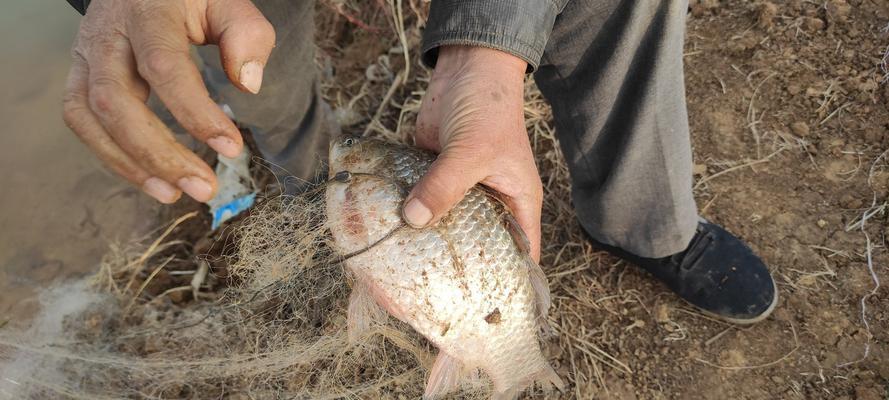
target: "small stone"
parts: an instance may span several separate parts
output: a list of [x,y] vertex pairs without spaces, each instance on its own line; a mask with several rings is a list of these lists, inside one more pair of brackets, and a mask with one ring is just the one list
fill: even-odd
[[795,135],[803,137],[810,135],[810,129],[806,123],[801,121],[798,121],[791,124],[791,129]]
[[863,204],[862,200],[851,195],[847,193],[841,197],[839,202],[840,206],[846,209],[857,209],[861,208]]
[[171,301],[176,304],[180,304],[184,302],[188,299],[190,292],[182,290],[178,290],[174,291],[171,291],[168,295]]
[[786,89],[790,95],[796,95],[802,92],[802,87],[798,85],[794,84],[789,84]]
[[813,87],[808,87],[806,90],[806,96],[809,97],[821,97],[825,91],[817,89]]
[[693,167],[693,174],[696,175],[705,176],[707,173],[707,165],[705,164],[694,164]]
[[778,7],[774,4],[768,1],[764,1],[757,6],[758,21],[758,25],[760,28],[767,29],[772,27],[774,19],[778,13]]
[[784,383],[784,379],[782,377],[778,376],[772,376],[771,379],[774,383],[778,384],[782,384]]
[[820,228],[824,228],[828,223],[827,221],[823,219],[819,219],[816,223]]

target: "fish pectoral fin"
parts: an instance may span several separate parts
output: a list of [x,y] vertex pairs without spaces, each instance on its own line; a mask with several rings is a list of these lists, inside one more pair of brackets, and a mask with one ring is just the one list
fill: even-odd
[[539,264],[533,261],[530,256],[526,256],[526,263],[528,264],[529,278],[535,297],[537,322],[540,332],[542,338],[552,336],[552,330],[548,322],[548,313],[551,303],[550,292],[545,274]]
[[464,367],[462,362],[440,350],[430,371],[429,376],[423,397],[423,400],[432,400],[440,398],[456,389],[460,381],[464,374]]
[[374,324],[382,324],[387,320],[387,315],[384,309],[378,305],[372,296],[369,288],[359,277],[354,284],[349,299],[349,303],[347,313],[347,329],[349,342],[354,344],[366,334]]

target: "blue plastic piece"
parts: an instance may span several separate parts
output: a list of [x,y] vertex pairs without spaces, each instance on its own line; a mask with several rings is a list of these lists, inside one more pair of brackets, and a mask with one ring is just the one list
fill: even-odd
[[221,206],[214,211],[212,223],[211,229],[215,229],[227,220],[250,208],[255,202],[256,193],[249,193],[249,194],[239,197]]

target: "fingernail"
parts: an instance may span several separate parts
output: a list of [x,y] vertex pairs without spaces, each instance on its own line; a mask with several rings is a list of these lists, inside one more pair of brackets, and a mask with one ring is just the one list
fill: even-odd
[[174,203],[179,198],[180,194],[179,190],[160,178],[154,177],[150,177],[143,182],[142,189],[145,193],[162,203],[167,204]]
[[207,144],[216,151],[226,157],[232,158],[237,157],[241,153],[242,147],[237,144],[233,139],[225,136],[217,136],[207,140]]
[[408,224],[416,228],[421,228],[426,226],[431,220],[433,216],[432,212],[418,199],[411,199],[405,206],[403,210],[403,217]]
[[202,202],[207,202],[212,198],[213,194],[212,186],[205,180],[192,176],[182,178],[177,182],[180,189],[196,200]]
[[242,65],[239,75],[239,80],[241,84],[251,92],[255,94],[259,92],[262,83],[263,65],[257,61],[251,61]]

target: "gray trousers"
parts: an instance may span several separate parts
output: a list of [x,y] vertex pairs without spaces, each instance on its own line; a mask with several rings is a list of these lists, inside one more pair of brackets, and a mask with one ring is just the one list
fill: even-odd
[[[581,225],[595,239],[645,257],[662,257],[684,250],[693,236],[699,219],[692,193],[691,151],[684,90],[682,58],[687,0],[571,0],[557,19],[534,80],[553,107],[556,127],[572,180],[572,199]],[[229,84],[212,47],[200,50],[208,66],[206,76],[210,89],[232,108],[238,121],[252,128],[262,156],[297,177],[307,179],[317,172],[319,163],[323,162],[330,134],[323,128],[324,119],[313,58],[313,1],[254,0],[275,27],[278,43],[265,69],[262,90],[258,96],[242,93]]]

